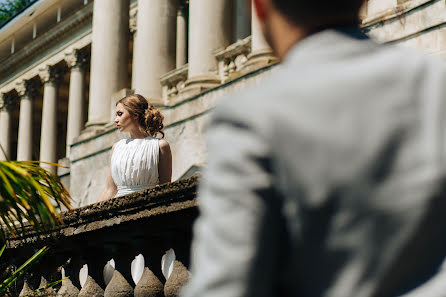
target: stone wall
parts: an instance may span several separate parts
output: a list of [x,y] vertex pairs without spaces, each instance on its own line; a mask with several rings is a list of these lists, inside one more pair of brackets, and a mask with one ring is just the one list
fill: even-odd
[[[203,166],[206,161],[206,148],[204,134],[212,109],[220,100],[234,92],[253,84],[259,84],[275,67],[261,70],[232,81],[175,105],[165,107],[162,111],[165,117],[165,138],[170,144],[173,157],[173,173],[172,180],[178,180],[186,174],[190,174],[190,170],[194,170]],[[111,123],[106,130],[96,135],[83,136],[71,146],[70,193],[74,199],[73,207],[78,207],[94,203],[98,198],[105,185],[106,177],[109,171],[110,154],[112,145],[121,138],[125,139],[126,135],[118,131]]]
[[382,6],[375,11],[371,11],[369,7],[380,1],[376,0],[371,0],[369,3],[368,15],[363,22],[363,27],[370,36],[383,43],[392,43],[416,49],[425,52],[443,57],[446,49],[445,29],[446,17],[446,5],[445,1],[437,0],[420,0],[400,1],[393,3],[398,1],[384,1],[386,5]]

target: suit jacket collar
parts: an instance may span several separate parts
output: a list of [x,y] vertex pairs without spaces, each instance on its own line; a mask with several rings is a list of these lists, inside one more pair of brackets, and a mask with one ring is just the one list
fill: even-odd
[[349,26],[340,26],[322,30],[308,36],[293,46],[289,51],[283,61],[283,65],[313,61],[322,63],[324,59],[329,59],[345,57],[358,51],[363,51],[368,48],[377,46],[377,44],[373,41],[357,27]]

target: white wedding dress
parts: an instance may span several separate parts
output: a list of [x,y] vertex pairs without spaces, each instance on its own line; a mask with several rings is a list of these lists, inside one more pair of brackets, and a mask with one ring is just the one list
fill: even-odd
[[119,197],[155,186],[159,183],[158,167],[159,161],[159,139],[149,136],[143,139],[122,139],[115,144],[113,153],[111,159],[111,172],[114,183],[117,187],[118,191],[115,197]]

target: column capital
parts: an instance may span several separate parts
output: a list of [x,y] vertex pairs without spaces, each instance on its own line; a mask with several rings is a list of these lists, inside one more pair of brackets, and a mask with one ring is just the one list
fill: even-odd
[[137,28],[137,18],[138,12],[136,9],[130,12],[129,23],[129,28],[131,33],[132,33],[136,32]]
[[180,0],[179,2],[177,14],[179,15],[186,16],[189,4],[189,0]]
[[16,97],[9,93],[0,93],[0,110],[4,110],[8,111],[12,109],[16,102]]
[[88,63],[89,55],[83,51],[80,51],[79,49],[75,49],[69,53],[65,53],[65,57],[64,59],[66,62],[69,68],[74,68],[76,67],[81,68],[85,68]]
[[50,82],[57,83],[59,82],[62,76],[62,71],[53,66],[47,66],[44,68],[39,69],[39,74],[38,74],[42,82],[42,83],[46,83]]
[[15,91],[16,90],[18,95],[21,97],[25,95],[30,95],[28,96],[34,97],[37,93],[39,86],[38,82],[33,80],[21,80],[16,83]]

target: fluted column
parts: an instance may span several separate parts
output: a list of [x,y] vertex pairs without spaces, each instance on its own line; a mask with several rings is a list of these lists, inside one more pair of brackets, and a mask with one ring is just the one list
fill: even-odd
[[[44,85],[41,131],[40,152],[40,161],[43,161],[57,163],[57,99],[58,81],[60,77],[60,74],[54,67],[50,66],[40,72],[39,74]],[[45,168],[55,175],[56,173],[56,167],[43,164],[41,166]]]
[[70,153],[70,146],[73,142],[74,139],[80,135],[85,123],[85,114],[84,110],[85,100],[84,96],[85,92],[85,69],[87,61],[87,56],[78,50],[74,50],[73,52],[67,55],[65,59],[70,69],[69,101],[68,106],[67,133],[67,139],[66,156],[69,157]]
[[178,68],[185,64],[186,64],[187,46],[187,34],[186,5],[184,2],[178,7],[177,16],[177,21],[176,44],[176,68]]
[[91,71],[88,122],[86,126],[94,126],[101,125],[108,122],[110,116],[109,112],[110,108],[112,94],[128,86],[128,52],[129,30],[129,0],[94,0],[93,17],[92,45],[91,56]]
[[189,9],[189,49],[188,58],[189,70],[188,79],[184,91],[187,92],[192,88],[198,88],[202,90],[217,86],[220,82],[216,72],[217,66],[215,55],[215,51],[226,47],[232,43],[232,35],[233,23],[232,19],[233,13],[233,0],[190,0]]
[[11,114],[10,114],[12,106],[12,97],[5,94],[0,94],[0,144],[2,148],[0,151],[0,160],[10,160],[11,146],[10,147],[11,138],[10,140],[11,134]]
[[17,159],[17,160],[21,161],[32,160],[33,142],[33,100],[38,87],[36,83],[29,81],[19,81],[16,86],[16,90],[20,98],[19,130],[18,131]]
[[148,98],[155,103],[162,103],[162,89],[159,78],[164,74],[175,68],[176,42],[176,26],[177,0],[138,0],[137,30],[134,47],[133,61],[132,86],[136,93],[141,94]]

